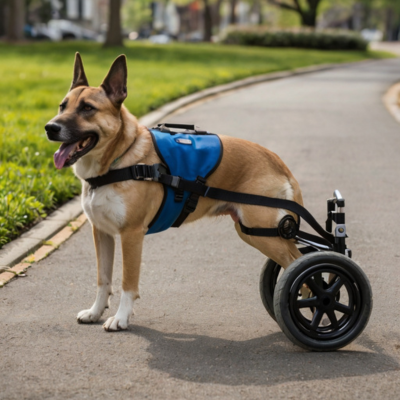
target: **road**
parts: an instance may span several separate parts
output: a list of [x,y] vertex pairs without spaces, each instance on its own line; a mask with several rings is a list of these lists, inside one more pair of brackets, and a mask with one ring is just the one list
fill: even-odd
[[115,297],[99,324],[78,325],[75,319],[77,312],[91,305],[95,295],[96,275],[94,249],[88,224],[53,254],[30,269],[27,277],[13,281],[0,291],[0,399],[73,399],[92,398],[205,399],[391,399],[400,398],[400,277],[399,216],[400,126],[385,109],[381,99],[388,87],[400,77],[400,58],[356,64],[331,70],[266,83],[240,90],[184,110],[169,119],[176,122],[193,122],[210,131],[244,138],[264,145],[280,155],[299,181],[307,207],[321,223],[325,220],[326,198],[339,188],[346,200],[349,241],[356,262],[363,267],[371,282],[374,295],[374,309],[368,327],[358,339],[343,350],[331,353],[307,352],[293,345],[264,310],[258,291],[259,272],[266,258],[238,238],[229,217],[205,221],[147,237],[144,250],[141,283],[141,298],[135,305],[136,314],[126,332],[105,333],[100,324],[117,310],[121,281],[121,253],[117,251],[114,284]]

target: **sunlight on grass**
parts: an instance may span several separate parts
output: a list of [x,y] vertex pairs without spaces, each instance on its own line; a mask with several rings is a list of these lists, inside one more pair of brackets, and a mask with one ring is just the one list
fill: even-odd
[[0,94],[0,246],[15,237],[23,228],[33,223],[54,208],[80,192],[80,184],[70,169],[59,171],[53,167],[53,154],[59,146],[46,140],[44,125],[56,114],[58,105],[66,93],[71,83],[73,58],[76,50],[81,52],[90,85],[98,86],[115,58],[122,52],[128,56],[128,97],[125,103],[131,112],[139,117],[169,101],[204,88],[253,75],[323,63],[358,61],[367,58],[382,58],[384,54],[368,52],[331,52],[311,50],[250,48],[235,46],[223,46],[203,44],[173,44],[164,46],[141,43],[131,43],[124,49],[103,49],[97,44],[85,42],[69,42],[65,43],[33,43],[28,45],[12,46],[0,44]]

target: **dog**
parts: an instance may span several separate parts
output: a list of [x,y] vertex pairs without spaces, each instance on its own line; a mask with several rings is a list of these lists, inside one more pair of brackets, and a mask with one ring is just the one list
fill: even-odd
[[[61,146],[54,156],[55,166],[60,169],[73,165],[74,173],[82,182],[82,203],[84,211],[92,226],[97,262],[97,295],[92,307],[77,313],[78,323],[92,323],[98,321],[109,304],[109,299],[112,294],[112,276],[114,256],[114,236],[121,235],[123,262],[122,294],[117,314],[107,319],[103,326],[106,331],[115,331],[127,329],[135,300],[139,298],[139,281],[142,249],[144,238],[150,224],[162,204],[164,191],[161,183],[129,180],[103,186],[96,189],[91,188],[86,179],[103,175],[111,169],[119,169],[140,163],[151,164],[163,163],[155,150],[149,130],[140,124],[123,104],[127,94],[127,61],[124,55],[117,57],[99,88],[89,86],[80,55],[76,53],[71,87],[59,107],[58,113],[45,127],[49,141],[61,142]],[[219,135],[224,151],[218,168],[207,178],[207,185],[232,191],[291,200],[303,205],[302,194],[298,183],[288,168],[276,154],[257,144],[241,139]],[[285,268],[301,255],[294,240],[286,240],[281,237],[262,237],[246,235],[241,231],[239,222],[251,227],[276,227],[282,217],[291,213],[282,209],[232,203],[200,197],[197,208],[183,223],[189,223],[206,216],[230,215],[233,220],[236,231],[243,240]]]

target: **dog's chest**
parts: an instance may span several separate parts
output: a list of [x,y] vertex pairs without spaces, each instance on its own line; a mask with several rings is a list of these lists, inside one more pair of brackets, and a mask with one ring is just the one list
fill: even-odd
[[94,190],[89,190],[86,195],[83,196],[83,208],[88,218],[95,227],[104,232],[113,235],[117,235],[123,226],[125,221],[126,209],[123,199],[113,188],[107,185],[108,186],[101,187]]

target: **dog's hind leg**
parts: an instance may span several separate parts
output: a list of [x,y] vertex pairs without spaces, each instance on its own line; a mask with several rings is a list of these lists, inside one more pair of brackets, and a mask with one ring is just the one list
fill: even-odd
[[287,214],[284,210],[255,206],[242,205],[236,208],[235,228],[240,238],[253,247],[259,250],[269,258],[273,260],[284,268],[287,268],[293,261],[302,255],[292,240],[287,240],[280,237],[270,237],[254,236],[248,235],[242,232],[239,223],[239,218],[244,225],[251,228],[256,227],[272,228],[276,227],[283,216]]
[[123,267],[122,290],[120,302],[118,310],[115,316],[111,317],[105,322],[103,326],[106,331],[115,331],[127,329],[129,321],[129,319],[133,312],[133,305],[135,300],[139,298],[139,282],[141,259],[142,249],[144,237],[144,233],[143,229],[126,229],[121,234],[121,239],[123,259]]
[[273,260],[280,265],[285,269],[296,259],[302,255],[295,245],[295,243],[290,240],[287,240],[280,237],[264,237],[250,236],[243,233],[242,232],[238,223],[236,223],[235,227],[239,236],[248,244],[260,251],[269,258]]
[[109,298],[112,294],[112,277],[114,257],[114,252],[115,246],[114,237],[99,230],[93,226],[93,236],[96,250],[97,262],[97,294],[96,299],[93,305],[90,309],[79,312],[77,316],[78,323],[89,323],[98,321],[104,311],[109,305]]

